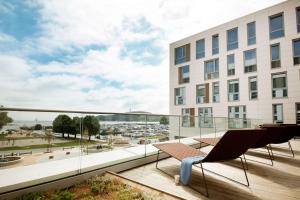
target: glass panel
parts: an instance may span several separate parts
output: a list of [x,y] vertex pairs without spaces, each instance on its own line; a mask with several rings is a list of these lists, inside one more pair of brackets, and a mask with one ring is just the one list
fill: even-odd
[[205,64],[205,72],[204,77],[205,75],[204,79],[209,79],[218,78],[219,76],[219,60],[217,59],[213,59],[215,60],[206,61]]
[[205,57],[205,40],[203,39],[199,40],[196,42],[196,59],[202,58]]
[[229,30],[227,32],[227,50],[232,50],[238,48],[238,28],[233,28],[235,29]]
[[219,52],[219,36],[218,35],[214,35],[213,37],[212,35],[212,52],[213,56],[214,54],[218,54]]
[[175,64],[177,64],[184,63],[186,60],[186,45],[176,48],[175,49]]
[[283,18],[283,15],[281,14],[273,17],[270,17],[270,37],[271,39],[278,38],[284,36]]
[[252,23],[248,23],[247,26],[248,41],[248,45],[251,45],[256,43],[256,33],[255,22],[250,22]]
[[181,105],[185,104],[185,87],[180,87],[182,88],[175,88],[175,105]]
[[300,8],[298,8],[296,9],[297,21],[297,31],[299,34],[300,30]]
[[280,60],[280,51],[279,44],[275,44],[277,45],[272,45],[271,47],[271,51],[272,61],[276,60]]
[[294,40],[293,43],[293,51],[294,57],[300,57],[300,40]]
[[274,104],[273,107],[273,117],[274,123],[283,123],[283,105],[281,104]]

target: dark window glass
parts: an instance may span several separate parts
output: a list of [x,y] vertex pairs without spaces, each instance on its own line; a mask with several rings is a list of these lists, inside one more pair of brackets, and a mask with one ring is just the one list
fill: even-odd
[[249,50],[244,52],[244,71],[245,73],[249,72],[253,72],[257,71],[257,67],[256,64],[257,66],[256,57],[256,49],[252,49],[254,50]]
[[212,35],[212,55],[218,54],[219,52],[219,36],[218,35],[214,35],[213,37]]
[[296,39],[298,40],[294,40],[293,43],[293,55],[294,65],[296,65],[300,64],[300,39]]
[[239,48],[238,47],[238,28],[233,28],[235,29],[228,30],[227,33],[227,50],[231,50]]
[[297,31],[299,34],[300,30],[300,8],[299,6],[296,10],[297,22]]
[[271,45],[271,68],[279,68],[280,66],[280,45],[278,44],[273,44],[275,45]]
[[227,58],[227,67],[228,71],[227,72],[228,76],[233,75],[235,75],[235,59],[234,54],[230,54],[232,55],[228,55]]
[[281,14],[278,15],[270,17],[270,39],[274,39],[277,38],[282,37],[284,36],[284,32],[283,15]]
[[205,40],[203,39],[199,40],[196,42],[196,59],[202,58],[205,57]]
[[255,22],[250,22],[252,23],[248,23],[247,26],[248,45],[252,45],[256,43],[256,31]]

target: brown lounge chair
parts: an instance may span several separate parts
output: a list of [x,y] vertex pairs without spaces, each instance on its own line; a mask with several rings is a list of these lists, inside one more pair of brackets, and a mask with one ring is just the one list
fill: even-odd
[[[294,157],[294,153],[292,147],[290,143],[290,141],[295,135],[295,131],[293,126],[289,125],[271,124],[262,124],[264,125],[260,125],[260,127],[266,129],[269,134],[271,135],[272,139],[272,140],[271,144],[275,144],[288,143],[289,149],[291,152],[293,157]],[[272,147],[271,150],[271,151],[273,155]]]
[[[251,146],[259,140],[262,135],[258,132],[245,130],[242,131],[238,130],[231,130],[226,132],[226,133],[221,139],[213,148],[208,154],[207,154],[187,145],[180,143],[172,143],[154,144],[152,145],[159,149],[157,156],[156,168],[159,169],[158,166],[159,156],[159,152],[162,151],[166,153],[180,161],[186,158],[190,157],[199,156],[203,156],[203,159],[201,159],[197,162],[193,163],[193,165],[200,164],[203,176],[203,180],[205,185],[205,189],[206,191],[205,195],[208,196],[208,190],[206,182],[202,164],[210,162],[220,162],[232,160],[238,158],[240,158],[243,170],[246,178],[247,184],[240,183],[244,185],[249,186],[249,183],[243,160],[240,156],[244,154]],[[239,183],[239,182],[231,179],[227,177],[224,177]]]
[[[240,130],[237,130],[242,132],[245,131],[251,131],[256,132],[262,134],[262,135],[258,141],[256,143],[252,144],[250,148],[252,149],[261,148],[265,147],[267,149],[270,161],[271,161],[271,165],[273,166],[273,159],[271,155],[270,147],[268,145],[272,142],[272,138],[270,134],[264,129],[244,129]],[[202,143],[214,146],[220,141],[221,137],[217,137],[215,138],[195,138],[193,139],[199,142],[200,142],[200,148]],[[243,154],[243,156],[245,160],[246,166],[248,169],[245,156]]]

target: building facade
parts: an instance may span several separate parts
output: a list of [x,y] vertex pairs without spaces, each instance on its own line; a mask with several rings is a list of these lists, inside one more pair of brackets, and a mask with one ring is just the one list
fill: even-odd
[[[246,119],[259,119],[266,123],[300,123],[300,1],[293,0],[281,3],[196,34],[170,44],[170,72],[170,114],[187,116],[182,119],[182,126],[193,127],[211,125],[209,120],[195,122],[193,116],[204,118],[215,117],[220,117]],[[246,120],[241,120],[240,126],[246,126]]]

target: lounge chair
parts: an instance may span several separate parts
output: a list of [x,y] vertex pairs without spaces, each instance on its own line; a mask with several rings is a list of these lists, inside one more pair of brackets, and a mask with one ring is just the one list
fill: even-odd
[[[291,139],[294,138],[294,133],[295,135],[294,128],[291,126],[275,124],[264,124],[259,127],[266,129],[269,134],[271,135],[272,139],[272,140],[271,144],[275,144],[288,143],[289,149],[291,152],[293,157],[294,157],[294,153],[291,145],[290,142]],[[273,155],[273,153],[272,148],[271,146],[271,151]]]
[[[252,144],[250,148],[252,149],[261,148],[265,147],[267,149],[270,161],[271,161],[271,165],[273,166],[273,158],[272,158],[269,144],[272,142],[272,138],[270,134],[264,129],[244,129],[240,130],[237,130],[241,132],[247,131],[245,132],[251,131],[256,132],[262,134],[262,135],[258,141],[256,143]],[[220,141],[221,137],[217,137],[215,138],[195,138],[193,139],[199,142],[200,142],[200,148],[202,143],[209,145],[214,146]],[[245,156],[243,154],[244,160],[245,158],[246,167],[248,168]]]
[[[241,164],[246,178],[247,184],[240,183],[244,185],[249,186],[249,183],[243,160],[240,156],[244,154],[248,149],[252,145],[258,141],[262,135],[258,132],[252,131],[231,130],[226,132],[226,133],[221,139],[213,148],[208,154],[200,151],[190,146],[180,143],[174,143],[152,144],[158,149],[156,167],[158,169],[159,154],[161,150],[162,151],[175,158],[180,161],[186,158],[198,156],[204,156],[201,158],[199,158],[199,161],[193,163],[193,165],[199,164],[201,168],[203,176],[203,179],[205,186],[206,193],[204,195],[208,196],[208,190],[205,178],[205,176],[202,164],[210,162],[222,162],[236,159],[240,157]],[[239,183],[238,181],[225,177],[231,180]],[[193,189],[196,189],[191,186]]]

